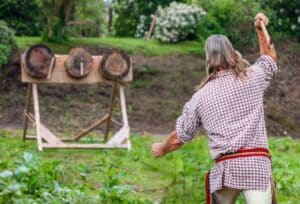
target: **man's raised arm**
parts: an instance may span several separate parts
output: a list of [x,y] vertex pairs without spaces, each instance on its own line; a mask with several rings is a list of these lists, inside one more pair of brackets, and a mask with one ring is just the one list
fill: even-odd
[[275,48],[270,39],[270,37],[267,31],[265,26],[269,25],[268,24],[268,18],[262,13],[258,13],[255,17],[255,23],[256,31],[258,36],[260,49],[260,54],[263,55],[268,55],[273,58],[274,61],[277,62],[277,57],[276,53]]

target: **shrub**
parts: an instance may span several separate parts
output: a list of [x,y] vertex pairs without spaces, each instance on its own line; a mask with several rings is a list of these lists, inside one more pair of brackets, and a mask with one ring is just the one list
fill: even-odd
[[196,6],[188,5],[180,3],[172,2],[169,7],[165,9],[159,8],[157,12],[157,21],[155,31],[155,38],[162,42],[168,42],[168,43],[172,42],[172,43],[191,38],[195,38],[197,30],[197,26],[199,23],[203,15],[207,13],[201,8]]
[[267,0],[262,0],[261,3],[263,7],[263,8],[272,10],[274,11],[274,15],[270,16],[270,21],[273,22],[271,25],[275,32],[280,33],[280,34],[286,36],[296,37],[299,42],[300,40],[300,1],[290,0],[275,0],[271,1]]
[[1,81],[7,76],[8,72],[8,71],[3,69],[3,65],[8,62],[9,57],[12,52],[17,46],[16,47],[16,42],[14,38],[14,33],[7,25],[4,21],[0,21],[0,81]]
[[[117,16],[114,22],[114,31],[117,36],[143,37],[149,28],[151,21],[151,14],[155,13],[159,5],[163,7],[168,5],[174,0],[154,0],[150,1],[138,0],[114,0],[115,3],[114,8]],[[181,0],[175,0],[179,2],[183,0]]]
[[[207,1],[201,0],[197,3],[202,6],[208,13],[204,20],[201,23],[198,30],[200,38],[206,38],[210,35],[216,33],[226,35],[230,40],[236,47],[241,48],[246,45],[256,45],[256,35],[254,27],[254,18],[257,12],[262,12],[260,4],[255,1],[249,0],[243,0],[239,1],[235,0],[215,0]],[[266,14],[269,15],[269,11],[265,11]]]

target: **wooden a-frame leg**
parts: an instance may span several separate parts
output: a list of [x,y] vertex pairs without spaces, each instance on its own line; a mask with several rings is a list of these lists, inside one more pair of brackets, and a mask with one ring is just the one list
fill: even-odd
[[121,84],[119,88],[120,99],[120,103],[122,116],[122,120],[123,124],[120,130],[114,134],[114,136],[106,143],[109,145],[114,145],[119,146],[121,145],[125,147],[129,150],[131,149],[130,134],[130,128],[128,122],[126,107],[126,103],[125,99],[124,88]]
[[130,132],[130,128],[129,128],[127,112],[126,105],[125,97],[124,88],[121,84],[119,89],[120,99],[122,115],[123,125],[127,130],[128,128],[128,138],[126,138],[126,141],[128,146],[128,150],[131,150]]
[[112,115],[114,104],[116,94],[118,85],[118,82],[114,82],[113,84],[111,96],[109,107],[108,117],[107,120],[107,124],[106,128],[105,135],[104,139],[106,140],[108,139],[109,129],[110,131],[111,121]]
[[33,100],[34,107],[34,111],[36,126],[36,136],[37,138],[38,148],[41,152],[43,149],[42,144],[41,129],[40,116],[39,107],[38,92],[38,88],[36,83],[34,83],[33,85],[32,83]]
[[24,126],[23,133],[23,141],[27,140],[26,139],[28,124],[28,119],[27,115],[29,111],[29,108],[32,90],[32,85],[33,84],[29,83],[27,89],[26,99],[25,104],[24,115],[23,128]]

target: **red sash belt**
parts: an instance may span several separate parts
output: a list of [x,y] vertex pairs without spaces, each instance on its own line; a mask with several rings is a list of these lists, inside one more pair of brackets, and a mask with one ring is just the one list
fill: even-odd
[[[269,150],[264,148],[256,148],[252,149],[242,149],[238,151],[235,153],[230,153],[219,157],[215,159],[215,163],[219,163],[219,162],[231,159],[246,157],[259,156],[263,156],[268,158],[271,159],[271,157],[269,153]],[[212,204],[212,197],[210,191],[209,177],[210,171],[206,174],[205,178],[206,194],[206,204]]]

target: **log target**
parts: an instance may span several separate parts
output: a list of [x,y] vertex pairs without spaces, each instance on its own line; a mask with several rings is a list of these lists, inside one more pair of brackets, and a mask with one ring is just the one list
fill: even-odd
[[78,78],[82,78],[88,75],[91,69],[93,63],[93,59],[92,57],[85,49],[81,48],[75,48],[71,50],[70,53],[69,57],[66,59],[65,63],[65,67],[67,72],[71,77]]
[[41,44],[36,44],[38,45],[31,46],[25,53],[25,64],[26,66],[24,68],[27,73],[31,76],[35,78],[39,78],[42,79],[47,78],[48,75],[51,70],[51,67],[53,67],[55,62],[55,58],[53,53],[52,53],[51,49],[46,46]]
[[128,73],[130,69],[131,65],[130,57],[123,51],[121,50],[112,50],[104,55],[100,64],[99,70],[101,75],[105,78],[109,80],[116,80],[114,81],[122,80]]

